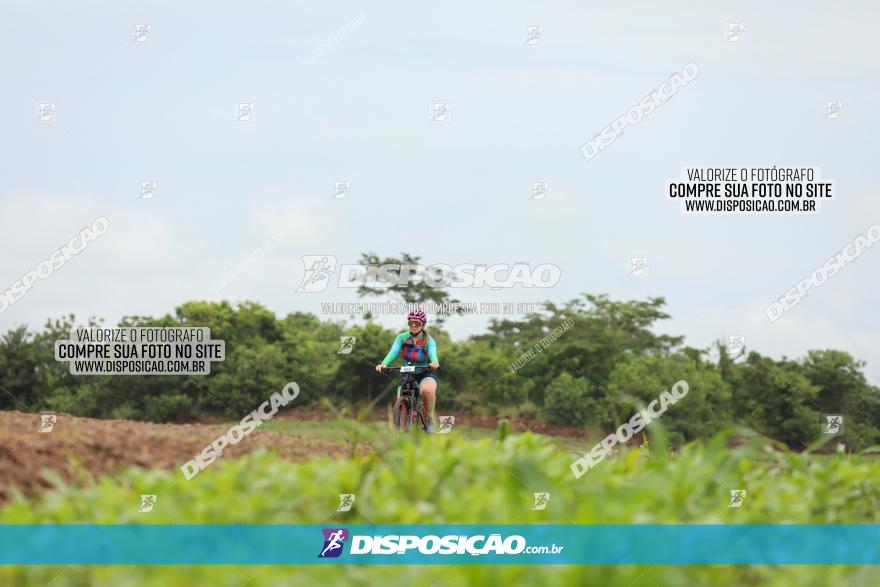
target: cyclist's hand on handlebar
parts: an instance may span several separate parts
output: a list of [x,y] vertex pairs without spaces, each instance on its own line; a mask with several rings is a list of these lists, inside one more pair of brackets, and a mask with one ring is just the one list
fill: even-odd
[[438,369],[440,365],[438,365],[440,364],[435,362],[433,363],[429,363],[429,366],[433,369]]
[[385,369],[386,368],[385,365],[381,364],[377,364],[375,368],[376,372],[382,373]]

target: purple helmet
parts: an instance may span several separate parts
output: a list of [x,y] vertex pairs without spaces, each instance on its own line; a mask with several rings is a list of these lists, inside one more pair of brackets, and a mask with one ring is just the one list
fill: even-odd
[[417,320],[421,322],[423,326],[427,324],[427,317],[424,311],[418,310],[413,310],[408,313],[407,318],[408,322],[412,320]]

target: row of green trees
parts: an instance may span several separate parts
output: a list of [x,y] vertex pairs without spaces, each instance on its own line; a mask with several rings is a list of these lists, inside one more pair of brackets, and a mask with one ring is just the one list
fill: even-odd
[[[653,333],[656,322],[667,318],[662,297],[639,301],[613,301],[604,296],[585,295],[562,305],[546,303],[542,311],[523,318],[492,321],[486,333],[455,343],[443,329],[433,325],[428,329],[438,342],[441,364],[438,411],[543,418],[556,422],[611,430],[681,379],[688,381],[690,392],[661,418],[674,443],[710,436],[727,424],[743,424],[798,449],[820,436],[823,414],[844,414],[843,441],[854,450],[880,443],[880,389],[867,383],[860,362],[841,350],[815,350],[798,360],[774,360],[753,351],[732,358],[722,343],[708,350],[682,347],[682,338]],[[296,381],[302,390],[298,402],[318,404],[323,397],[340,404],[373,400],[393,387],[393,382],[371,369],[386,353],[397,330],[388,330],[368,317],[345,321],[323,321],[311,314],[295,313],[279,318],[258,303],[196,302],[183,303],[173,314],[158,318],[137,316],[124,319],[119,326],[209,326],[213,338],[226,340],[226,361],[213,364],[210,376],[72,376],[67,364],[54,361],[54,340],[67,339],[75,316],[48,322],[39,332],[20,327],[9,331],[0,339],[0,409],[51,410],[85,416],[181,422],[210,417],[238,420],[289,381]],[[517,370],[509,366],[567,320],[575,325],[548,345],[539,345],[533,357]],[[341,336],[356,337],[350,354],[338,354]]]

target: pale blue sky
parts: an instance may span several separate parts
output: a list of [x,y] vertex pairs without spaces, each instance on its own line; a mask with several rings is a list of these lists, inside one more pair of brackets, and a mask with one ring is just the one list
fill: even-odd
[[[800,356],[807,348],[841,348],[867,361],[872,382],[880,383],[877,300],[880,250],[870,250],[772,325],[763,308],[880,218],[874,173],[878,124],[877,6],[866,2],[848,3],[846,9],[825,2],[739,3],[729,8],[711,3],[446,3],[435,8],[387,3],[251,3],[225,7],[206,2],[72,3],[5,1],[0,8],[0,73],[3,79],[0,160],[0,284],[3,291],[97,216],[108,216],[111,231],[0,315],[0,329],[68,313],[104,316],[111,322],[126,314],[163,314],[187,299],[216,299],[215,282],[281,228],[289,237],[223,291],[224,298],[257,300],[280,314],[296,310],[320,312],[320,302],[354,299],[350,290],[297,295],[303,254],[332,254],[352,264],[364,250],[392,256],[405,249],[431,263],[556,263],[563,273],[559,285],[549,290],[455,291],[464,301],[564,301],[586,291],[627,299],[664,295],[673,318],[661,327],[700,347],[732,334],[745,335],[747,346],[773,356]],[[837,184],[837,197],[814,216],[685,216],[663,194],[666,181],[693,165],[816,166]],[[691,60],[700,66],[700,76],[588,163],[578,147]],[[360,16],[360,24],[312,65],[302,62],[325,40]],[[486,318],[471,317],[448,322],[457,338],[481,331]],[[255,102],[258,120],[249,126],[232,121],[237,102]],[[33,121],[36,102],[55,102],[58,122],[43,125]],[[428,121],[431,102],[449,102],[452,114],[446,124]],[[648,273],[640,278],[627,274],[631,256],[648,256]],[[527,200],[532,181],[549,181],[550,193],[544,201]],[[156,180],[160,187],[154,200],[137,200],[142,180]],[[544,38],[536,47],[523,45],[528,25],[544,26]],[[353,182],[348,199],[330,199],[336,179]],[[826,99],[844,102],[838,120],[823,120]],[[745,24],[741,42],[726,42],[727,23]],[[139,22],[153,26],[145,43],[131,42]]]

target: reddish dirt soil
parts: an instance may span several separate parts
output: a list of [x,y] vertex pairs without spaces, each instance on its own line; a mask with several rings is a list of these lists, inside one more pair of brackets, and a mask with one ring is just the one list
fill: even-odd
[[[39,432],[41,425],[40,415],[13,411],[0,411],[0,504],[10,499],[10,487],[15,486],[27,496],[52,486],[42,473],[47,468],[68,482],[76,475],[76,463],[93,477],[112,474],[131,466],[152,469],[174,469],[181,466],[227,430],[228,423],[159,424],[122,420],[105,420],[77,417],[60,413],[50,432]],[[273,448],[283,457],[300,462],[319,456],[344,457],[350,452],[348,443],[287,433],[264,431],[258,428],[240,442],[225,449],[223,458],[235,458],[259,448]],[[538,433],[576,438],[585,438],[584,429],[554,425],[535,420],[512,420],[510,429],[515,432],[530,430]],[[336,417],[322,409],[306,408],[278,415],[277,419],[321,421]],[[456,414],[456,424],[493,429],[497,428],[499,418]],[[370,416],[370,420],[387,420],[387,410],[377,408]],[[370,448],[360,445],[358,454],[366,454]]]
[[[76,461],[93,477],[115,473],[130,466],[152,469],[174,469],[181,466],[228,429],[223,424],[158,424],[121,420],[103,420],[77,417],[59,413],[51,432],[40,432],[41,415],[9,411],[0,413],[0,504],[10,498],[10,487],[14,485],[28,496],[52,485],[41,473],[47,468],[68,482],[73,478],[75,467],[70,460]],[[262,430],[258,428],[238,443],[224,449],[224,458],[235,458],[261,447],[274,449],[284,457],[296,461],[304,461],[317,456],[343,457],[348,455],[348,444],[331,440]],[[360,447],[359,453],[367,452],[367,447]]]

